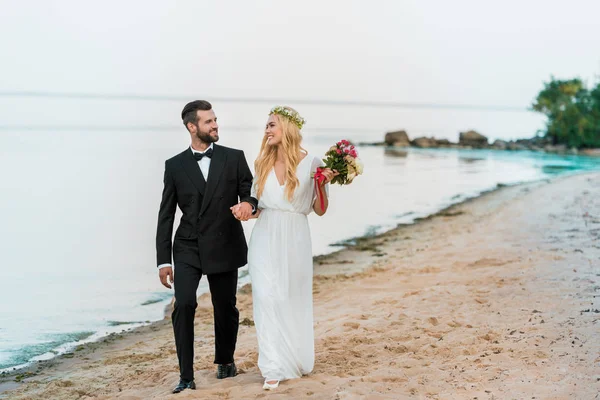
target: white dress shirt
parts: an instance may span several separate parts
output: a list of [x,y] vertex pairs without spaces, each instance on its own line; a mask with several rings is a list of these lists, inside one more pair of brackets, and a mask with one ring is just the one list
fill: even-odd
[[[202,159],[197,162],[200,169],[205,180],[206,181],[208,180],[208,176],[210,167],[211,159],[210,157],[203,157]],[[213,149],[213,143],[211,143],[209,147],[204,151],[203,152],[195,150],[194,148],[190,146],[191,151],[194,153],[203,154],[210,149]],[[169,267],[173,266],[169,263],[165,263],[158,266],[159,269],[165,267]]]
[[[210,167],[211,159],[210,157],[204,157],[199,161],[197,162],[200,168],[206,182],[208,180],[208,176]],[[213,149],[213,143],[210,144],[210,145],[204,152],[198,151],[194,149],[190,146],[190,148],[194,154],[203,154],[210,149]]]

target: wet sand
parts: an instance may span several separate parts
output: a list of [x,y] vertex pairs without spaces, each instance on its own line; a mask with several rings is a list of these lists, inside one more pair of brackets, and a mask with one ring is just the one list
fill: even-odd
[[250,399],[254,398],[351,399],[595,399],[600,389],[600,174],[595,173],[503,188],[460,204],[411,225],[401,226],[378,237],[358,240],[355,246],[315,260],[314,302],[315,308],[316,363],[313,373],[300,379],[284,382],[273,392],[262,391],[252,314],[250,287],[241,288],[238,298],[241,324],[235,358],[241,374],[234,378],[217,380],[212,362],[214,339],[209,295],[201,295],[196,316],[196,390],[173,395],[169,392],[179,379],[171,324],[168,319],[85,346],[69,355],[21,371],[23,383],[15,384],[15,374],[4,378],[4,395],[11,399]]

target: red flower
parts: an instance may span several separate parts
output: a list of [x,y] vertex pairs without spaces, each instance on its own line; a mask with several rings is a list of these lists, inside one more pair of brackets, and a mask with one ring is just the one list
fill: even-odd
[[342,153],[341,149],[336,149],[336,151],[338,155],[341,154],[342,154]]

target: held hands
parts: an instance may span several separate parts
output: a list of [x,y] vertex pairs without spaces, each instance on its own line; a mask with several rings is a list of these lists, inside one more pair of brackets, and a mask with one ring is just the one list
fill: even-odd
[[241,221],[248,221],[251,217],[252,219],[252,205],[247,202],[242,202],[230,207],[230,208],[235,218]]

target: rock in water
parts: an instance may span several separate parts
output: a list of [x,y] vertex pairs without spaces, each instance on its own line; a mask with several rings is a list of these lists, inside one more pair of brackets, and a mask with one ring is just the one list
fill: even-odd
[[485,136],[475,131],[471,130],[466,132],[461,132],[459,136],[459,144],[462,146],[470,146],[474,148],[483,148],[488,147],[488,138]]
[[505,150],[508,148],[508,144],[506,141],[500,140],[496,140],[492,145],[493,148],[499,150]]
[[421,148],[437,148],[438,144],[435,138],[420,137],[413,140],[412,143],[413,146]]
[[391,146],[403,147],[407,147],[410,145],[410,141],[407,132],[403,130],[391,132],[386,133],[384,141],[385,141],[386,145]]

